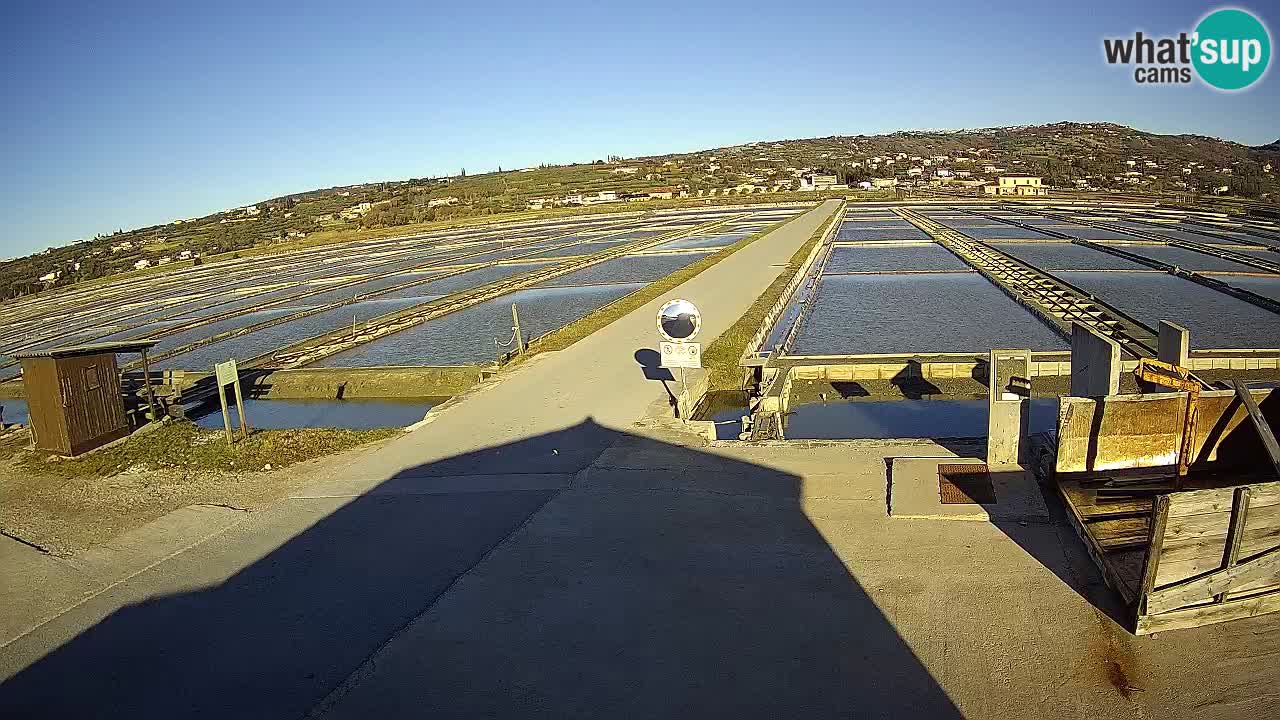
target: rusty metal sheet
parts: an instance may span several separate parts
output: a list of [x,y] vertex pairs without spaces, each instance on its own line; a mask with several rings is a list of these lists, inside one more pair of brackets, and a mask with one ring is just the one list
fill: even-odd
[[938,466],[939,478],[939,490],[942,504],[995,504],[996,500],[988,466],[984,464],[943,464]]

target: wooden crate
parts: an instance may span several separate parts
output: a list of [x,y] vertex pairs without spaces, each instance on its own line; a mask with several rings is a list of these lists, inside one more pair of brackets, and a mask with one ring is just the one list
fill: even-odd
[[[1110,587],[1121,595],[1129,607],[1129,629],[1138,635],[1232,620],[1280,610],[1280,486],[1250,423],[1243,421],[1243,405],[1224,396],[1201,406],[1202,430],[1196,440],[1196,460],[1182,490],[1172,489],[1173,461],[1180,434],[1168,431],[1169,424],[1181,422],[1181,405],[1163,394],[1096,399],[1064,398],[1051,460],[1039,464],[1040,471],[1052,474],[1073,526]],[[1266,414],[1274,418],[1280,407],[1267,390],[1253,392]]]

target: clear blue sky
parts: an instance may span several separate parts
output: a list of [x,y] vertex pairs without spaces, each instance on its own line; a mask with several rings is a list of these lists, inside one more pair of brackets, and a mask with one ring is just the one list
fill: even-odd
[[[1280,81],[1275,70],[1249,92],[1227,96],[1199,87],[1136,87],[1128,71],[1103,64],[1101,37],[1188,30],[1213,4],[1173,2],[1028,3],[666,3],[450,2],[364,3],[166,2],[26,2],[10,5],[0,35],[5,109],[0,115],[0,209],[4,216],[0,256],[16,255],[104,232],[194,216],[279,195],[334,185],[573,161],[706,148],[755,140],[1075,120],[1120,122],[1156,132],[1194,132],[1257,145],[1280,138]],[[1275,36],[1280,14],[1262,15]]]

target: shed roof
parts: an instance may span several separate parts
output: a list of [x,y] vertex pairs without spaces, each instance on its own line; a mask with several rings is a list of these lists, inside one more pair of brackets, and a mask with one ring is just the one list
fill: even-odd
[[39,349],[15,354],[15,358],[19,359],[51,357],[55,358],[95,354],[140,352],[144,350],[148,350],[157,344],[158,340],[133,340],[129,341],[97,343]]

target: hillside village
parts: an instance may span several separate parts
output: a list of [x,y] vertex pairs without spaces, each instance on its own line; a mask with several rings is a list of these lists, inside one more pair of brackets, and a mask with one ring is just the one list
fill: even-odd
[[293,194],[200,217],[128,231],[120,230],[0,264],[0,293],[7,298],[118,273],[181,263],[197,263],[207,256],[302,240],[320,232],[339,238],[343,232],[398,227],[505,213],[664,201],[731,202],[753,195],[824,192],[879,198],[926,188],[975,195],[1003,193],[999,179],[1020,176],[1036,180],[1009,184],[1019,195],[1070,191],[1178,194],[1185,198],[1227,196],[1273,203],[1280,192],[1280,142],[1255,148],[1202,136],[1153,134],[1110,123],[1060,123],[1048,125],[949,131],[916,131],[751,143],[697,152],[625,159],[615,156],[583,164],[536,167],[468,175],[355,185]]

